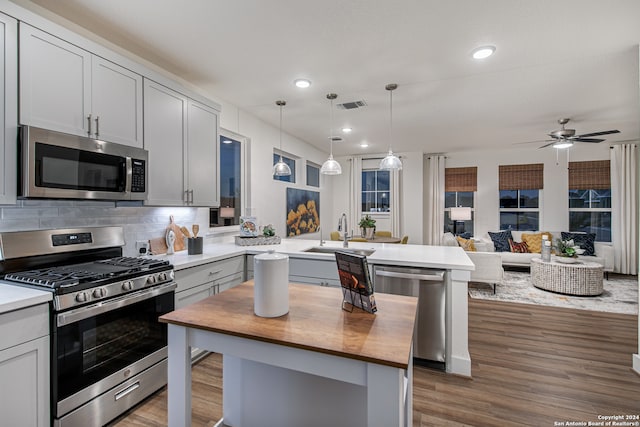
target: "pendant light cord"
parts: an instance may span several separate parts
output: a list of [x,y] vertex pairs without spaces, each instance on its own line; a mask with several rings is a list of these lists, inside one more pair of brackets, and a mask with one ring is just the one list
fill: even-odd
[[333,157],[332,155],[333,137],[333,97],[329,97],[330,99],[330,133],[329,131],[330,137],[330,156],[331,160]]
[[389,137],[389,152],[393,151],[392,150],[393,130],[393,107],[392,109],[393,102],[392,97],[393,99],[393,89],[389,90],[390,96],[390,116]]

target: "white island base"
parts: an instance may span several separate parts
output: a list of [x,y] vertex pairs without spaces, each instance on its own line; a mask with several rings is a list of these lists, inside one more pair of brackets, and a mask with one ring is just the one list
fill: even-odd
[[[341,294],[339,290],[305,285],[290,285],[292,300],[290,313],[276,319],[259,318],[246,308],[247,298],[251,304],[252,286],[246,284],[161,317],[161,321],[168,322],[169,344],[168,406],[169,426],[191,426],[191,346],[223,354],[223,417],[218,426],[243,427],[281,427],[343,425],[369,427],[410,427],[412,423],[412,327],[415,320],[416,298],[381,294],[378,303],[382,310],[375,315],[356,311],[349,313],[340,309]],[[219,330],[220,324],[225,323],[236,330]],[[376,354],[384,357],[378,360]]]

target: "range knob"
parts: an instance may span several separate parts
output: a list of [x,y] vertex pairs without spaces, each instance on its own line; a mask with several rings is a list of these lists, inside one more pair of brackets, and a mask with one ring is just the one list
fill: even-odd
[[122,290],[124,291],[128,291],[132,290],[133,286],[133,285],[132,281],[124,281],[122,285]]
[[101,298],[105,296],[106,294],[105,290],[102,288],[97,288],[93,290],[92,294],[93,298]]
[[167,280],[167,276],[166,273],[163,272],[158,274],[158,280],[162,281],[166,281]]
[[79,292],[75,297],[75,301],[81,303],[86,302],[88,297],[86,292]]
[[150,284],[154,284],[156,281],[156,279],[154,275],[150,275],[147,279],[147,283]]

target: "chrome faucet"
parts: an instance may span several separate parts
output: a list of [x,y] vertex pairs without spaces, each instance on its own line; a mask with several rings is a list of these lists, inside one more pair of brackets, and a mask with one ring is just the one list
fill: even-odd
[[319,246],[324,246],[325,242],[323,239],[322,232],[321,226],[320,228],[319,226],[317,230],[320,234],[320,241]]
[[348,231],[347,218],[345,213],[342,213],[341,217],[339,218],[338,227],[338,231],[340,232],[344,230],[343,237],[343,247],[347,248],[348,246]]

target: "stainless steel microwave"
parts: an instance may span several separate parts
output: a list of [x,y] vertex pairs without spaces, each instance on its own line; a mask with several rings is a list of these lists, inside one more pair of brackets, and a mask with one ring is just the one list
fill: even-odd
[[147,199],[148,151],[143,149],[114,143],[27,126],[21,127],[20,148],[21,198],[46,198],[116,200],[143,200]]

